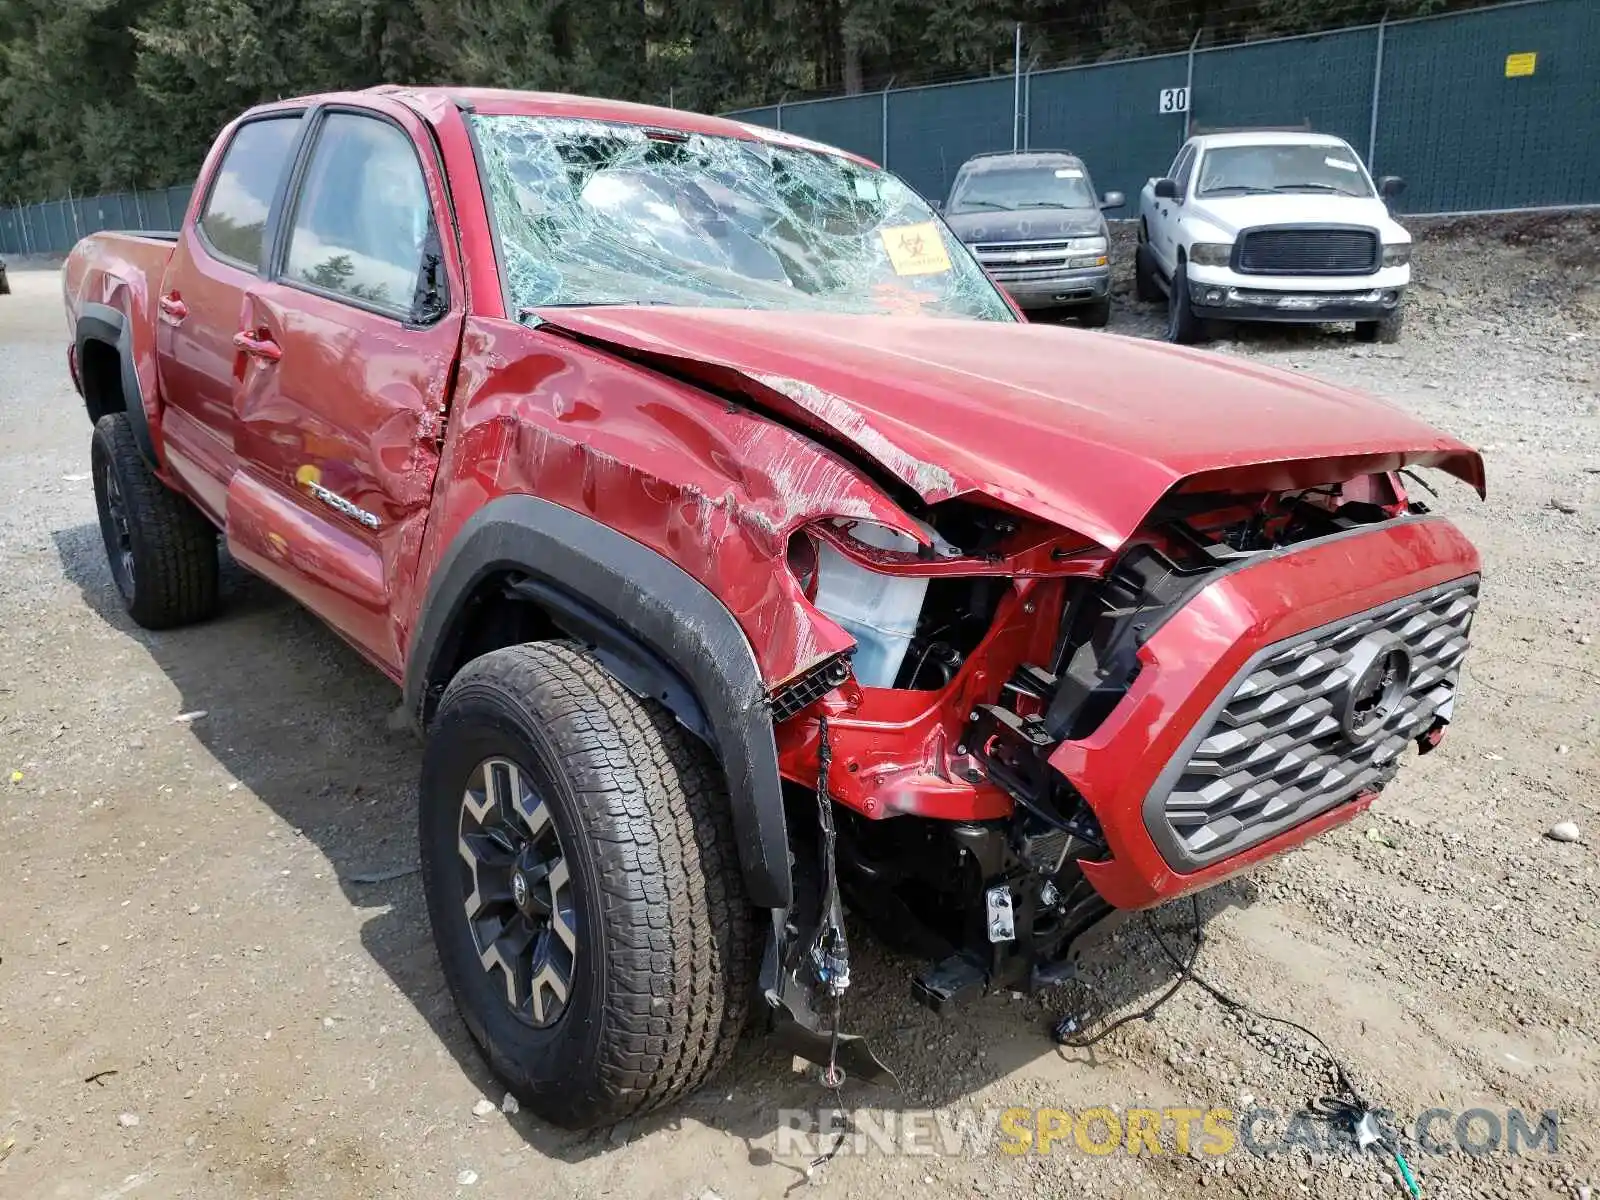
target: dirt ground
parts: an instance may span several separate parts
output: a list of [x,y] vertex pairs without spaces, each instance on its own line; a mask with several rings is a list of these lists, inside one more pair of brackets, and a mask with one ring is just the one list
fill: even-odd
[[[230,568],[224,615],[203,627],[156,635],[133,628],[112,598],[88,477],[89,424],[67,378],[58,275],[13,268],[14,295],[0,299],[0,1140],[0,1198],[633,1196],[678,1200],[798,1196],[1402,1196],[1379,1154],[1088,1155],[1069,1140],[1051,1153],[841,1154],[805,1180],[805,1160],[776,1140],[781,1112],[829,1103],[812,1077],[752,1038],[715,1084],[672,1111],[607,1132],[575,1136],[499,1110],[501,1096],[455,1017],[436,964],[416,874],[359,882],[414,865],[415,742],[386,723],[398,693],[312,618],[264,584]],[[1400,1114],[1466,1110],[1560,1112],[1557,1153],[1411,1154],[1423,1197],[1567,1197],[1600,1182],[1600,926],[1595,845],[1600,835],[1600,324],[1594,223],[1577,225],[1589,253],[1572,253],[1567,225],[1530,237],[1446,227],[1423,247],[1407,337],[1400,346],[1358,346],[1347,333],[1252,332],[1214,347],[1378,393],[1484,448],[1490,469],[1488,503],[1441,476],[1438,501],[1482,547],[1487,582],[1455,725],[1438,754],[1410,763],[1370,816],[1209,896],[1200,973],[1235,996],[1318,1030],[1371,1098]],[[1088,948],[1084,980],[1026,1000],[997,996],[939,1018],[910,1001],[905,963],[861,937],[849,1014],[901,1076],[901,1093],[846,1085],[844,1103],[890,1111],[1164,1105],[1293,1111],[1329,1082],[1298,1034],[1227,1012],[1194,986],[1090,1051],[1057,1051],[1045,1035],[1056,1016],[1131,1011],[1162,993],[1174,975],[1137,921]],[[1161,322],[1122,299],[1111,330],[1147,336]],[[1583,840],[1563,845],[1542,835],[1557,820],[1577,821]],[[1182,905],[1159,918],[1174,931],[1188,918]]]

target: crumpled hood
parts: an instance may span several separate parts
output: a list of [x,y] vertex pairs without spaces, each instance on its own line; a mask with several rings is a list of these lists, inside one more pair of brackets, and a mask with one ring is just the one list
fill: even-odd
[[1409,465],[1439,466],[1483,491],[1482,459],[1470,447],[1371,397],[1244,361],[1148,341],[1044,325],[951,319],[661,307],[592,307],[539,309],[544,328],[554,328],[720,389],[737,391],[774,414],[849,444],[907,484],[928,504],[976,492],[1115,548],[1132,535],[1162,496],[1185,479],[1190,488],[1251,490],[1309,487]]
[[946,216],[947,223],[962,241],[970,245],[980,243],[999,243],[1105,235],[1105,225],[1100,213],[1094,209],[1029,209],[1009,212],[985,211]]

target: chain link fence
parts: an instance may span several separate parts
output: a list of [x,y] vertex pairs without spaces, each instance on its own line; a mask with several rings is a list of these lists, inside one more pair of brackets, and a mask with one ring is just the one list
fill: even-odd
[[21,254],[64,254],[80,237],[105,229],[142,230],[175,230],[181,225],[192,191],[192,183],[179,186],[67,199],[31,205],[0,208],[0,253]]
[[1363,154],[1374,173],[1402,175],[1409,188],[1394,206],[1402,212],[1431,213],[1600,204],[1600,0],[1524,0],[1474,11],[1219,47],[1205,47],[1202,29],[1191,51],[1010,76],[768,106],[729,114],[740,119],[844,147],[889,167],[929,198],[944,198],[961,162],[974,153],[1015,148],[1070,149],[1088,161],[1099,187],[1135,196],[1146,180],[1165,171],[1189,131],[1246,126],[1305,127],[1342,136]]
[[[1342,136],[1365,156],[1373,173],[1401,175],[1409,188],[1394,206],[1401,212],[1432,213],[1600,204],[1600,0],[1522,0],[1492,8],[1221,47],[1205,47],[1202,29],[1189,52],[753,108],[729,116],[848,149],[892,169],[930,199],[943,199],[962,161],[979,152],[1016,148],[1070,149],[1086,159],[1100,189],[1124,191],[1132,201],[1147,179],[1164,171],[1190,130],[1260,125],[1305,127]],[[102,229],[175,229],[182,221],[191,185],[0,209],[0,253],[65,253],[80,236]]]

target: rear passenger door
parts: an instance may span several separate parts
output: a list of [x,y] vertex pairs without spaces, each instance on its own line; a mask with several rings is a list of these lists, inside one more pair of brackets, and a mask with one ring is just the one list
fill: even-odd
[[163,454],[170,468],[219,525],[225,522],[227,488],[236,467],[234,393],[241,356],[234,342],[245,292],[260,281],[265,265],[270,219],[282,197],[304,113],[294,110],[250,118],[237,125],[223,140],[191,222],[186,220],[158,296],[156,337]]
[[390,674],[399,677],[401,637],[393,619],[396,601],[409,593],[431,495],[464,315],[464,290],[455,252],[448,193],[427,126],[401,105],[376,99],[371,106],[327,106],[313,112],[269,258],[268,278],[243,293],[238,337],[247,361],[233,394],[241,470],[230,487],[228,541],[234,556],[300,598]]

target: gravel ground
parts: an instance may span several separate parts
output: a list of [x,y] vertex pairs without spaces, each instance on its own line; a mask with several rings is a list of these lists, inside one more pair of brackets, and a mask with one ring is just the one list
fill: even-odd
[[[66,378],[57,276],[16,268],[0,305],[0,846],[0,1195],[9,1197],[484,1196],[774,1197],[795,1189],[835,1196],[1400,1196],[1398,1180],[1377,1153],[1086,1154],[1069,1140],[1051,1153],[841,1154],[805,1180],[805,1159],[777,1141],[780,1110],[823,1105],[815,1079],[752,1040],[721,1079],[676,1110],[608,1132],[576,1136],[509,1114],[455,1017],[437,970],[416,875],[360,882],[414,864],[415,743],[386,725],[396,692],[305,613],[248,575],[228,573],[226,615],[204,627],[153,636],[131,626],[112,601],[88,479],[88,425]],[[1558,1152],[1410,1155],[1424,1197],[1571,1196],[1600,1180],[1597,874],[1600,585],[1600,223],[1568,220],[1435,226],[1423,248],[1407,336],[1400,346],[1357,346],[1347,333],[1253,331],[1214,347],[1376,392],[1484,448],[1491,469],[1489,502],[1444,479],[1438,501],[1475,539],[1486,557],[1485,600],[1454,729],[1438,753],[1409,765],[1367,818],[1206,897],[1200,974],[1230,994],[1317,1030],[1373,1100],[1402,1115],[1431,1108],[1560,1111]],[[1175,976],[1137,920],[1087,948],[1084,979],[1028,1001],[997,996],[940,1019],[908,1000],[905,964],[863,939],[851,1016],[901,1074],[902,1094],[846,1085],[843,1103],[891,1111],[1090,1106],[1296,1109],[1331,1082],[1302,1035],[1225,1009],[1195,986],[1088,1051],[1057,1051],[1044,1031],[1063,1012],[1094,1024],[1160,996]],[[1148,336],[1161,322],[1123,297],[1112,332]],[[1557,820],[1577,821],[1583,840],[1563,845],[1542,835]],[[1181,939],[1187,904],[1158,916]]]

